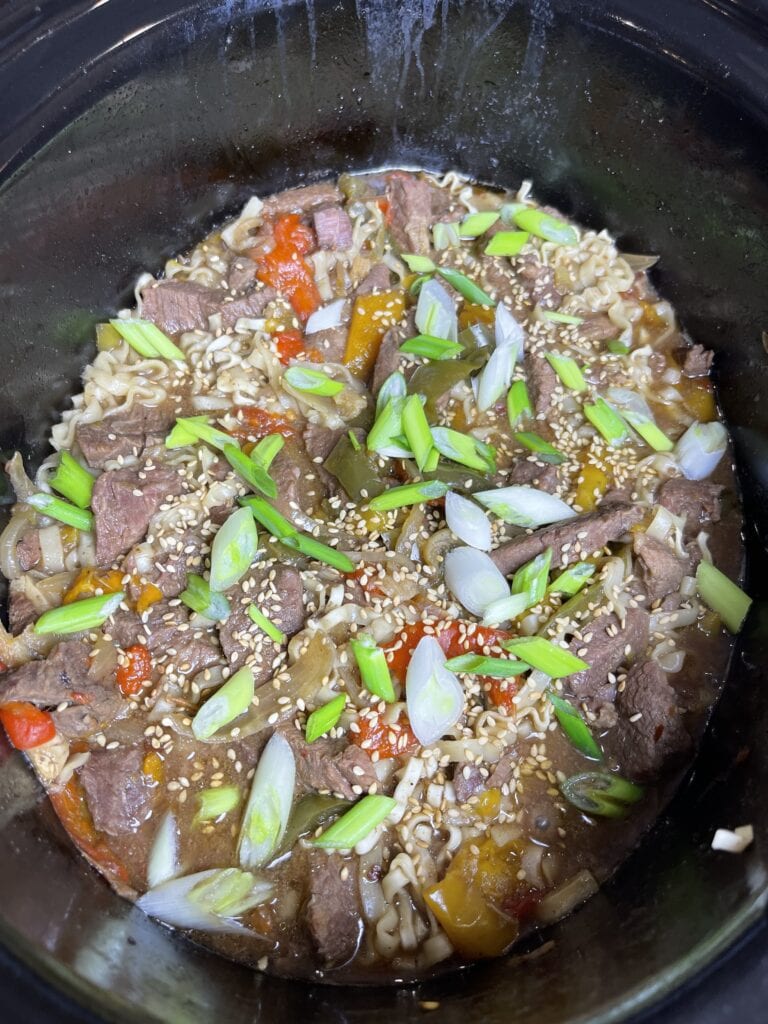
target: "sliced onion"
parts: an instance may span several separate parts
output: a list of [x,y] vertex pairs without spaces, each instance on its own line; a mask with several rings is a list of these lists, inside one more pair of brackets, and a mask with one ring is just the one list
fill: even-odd
[[683,543],[685,516],[676,516],[663,506],[659,504],[653,519],[647,529],[646,534],[662,543],[667,541],[668,537],[672,536],[677,556],[681,558],[687,558],[687,553]]
[[293,803],[296,769],[294,753],[288,741],[278,733],[274,733],[265,747],[258,762],[241,829],[238,850],[239,860],[243,868],[255,868],[267,863],[279,845],[286,828]]
[[482,412],[488,409],[509,389],[516,358],[516,347],[511,344],[494,350],[478,378],[478,386],[476,398],[478,407]]
[[409,721],[412,729],[418,740],[425,746],[429,746],[440,740],[459,720],[464,710],[464,691],[457,677],[445,667],[445,655],[435,637],[425,636],[418,643],[411,657],[406,674],[406,697]]
[[424,282],[420,292],[415,315],[415,323],[421,333],[457,343],[457,316],[455,304],[447,290],[440,284],[435,279]]
[[323,330],[332,329],[340,326],[342,322],[342,314],[346,300],[342,298],[321,307],[311,314],[305,326],[305,334],[310,335]]
[[163,817],[158,828],[149,854],[147,872],[147,881],[151,890],[175,877],[179,873],[178,854],[178,834],[176,820],[172,812],[168,811]]
[[136,906],[149,916],[157,918],[174,927],[197,929],[208,931],[240,933],[247,930],[233,918],[270,898],[274,890],[273,884],[235,868],[222,869],[218,868],[199,872],[166,882],[150,890],[136,901]]
[[247,201],[238,217],[230,224],[222,230],[221,236],[225,243],[232,249],[237,250],[240,237],[243,233],[243,229],[249,221],[253,221],[260,217],[263,207],[263,203],[260,198],[253,196]]
[[509,309],[501,302],[496,306],[495,323],[495,337],[497,349],[513,347],[516,353],[514,361],[520,361],[524,356],[525,334],[523,328],[517,321]]
[[453,492],[448,492],[445,498],[445,520],[450,530],[461,540],[472,547],[484,551],[489,551],[492,545],[492,536],[490,523],[485,512],[472,501]]
[[504,488],[475,492],[474,497],[504,521],[527,528],[535,528],[555,522],[576,517],[576,513],[571,507],[557,497],[539,489],[523,486],[511,486]]
[[509,596],[509,586],[505,578],[488,555],[471,547],[458,547],[447,553],[445,557],[445,583],[449,590],[466,609],[477,616],[482,616],[489,605]]
[[595,894],[598,890],[598,883],[590,871],[583,869],[567,880],[558,888],[544,896],[538,905],[535,915],[540,922],[547,924],[554,923],[572,911],[577,906]]
[[701,480],[709,476],[715,469],[727,449],[727,433],[723,424],[717,421],[706,423],[695,423],[690,426],[678,441],[675,450],[675,456],[681,471],[686,478],[692,480]]

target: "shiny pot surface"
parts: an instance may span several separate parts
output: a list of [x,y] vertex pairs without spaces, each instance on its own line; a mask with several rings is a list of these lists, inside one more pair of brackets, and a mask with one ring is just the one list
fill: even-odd
[[[751,591],[758,598],[702,754],[671,808],[614,880],[583,909],[521,950],[541,953],[523,963],[493,962],[416,988],[336,989],[279,982],[217,959],[149,921],[111,892],[70,845],[21,758],[0,741],[0,940],[17,957],[101,1018],[149,1021],[315,1021],[422,1020],[424,1001],[439,1001],[441,1023],[625,1020],[706,967],[761,920],[766,898],[768,719],[765,594],[767,358],[760,335],[768,324],[768,187],[763,175],[768,134],[767,23],[760,7],[696,0],[638,5],[628,2],[401,2],[194,3],[177,0],[103,0],[102,4],[49,2],[6,4],[0,16],[0,348],[0,449],[40,458],[49,426],[65,407],[92,349],[92,325],[128,302],[134,278],[189,245],[251,195],[353,169],[395,164],[460,170],[501,186],[532,176],[538,194],[588,225],[608,225],[628,251],[662,253],[655,280],[696,340],[716,349],[721,400],[736,439],[747,517]],[[750,822],[756,829],[756,844],[740,858],[710,852],[713,829]]]

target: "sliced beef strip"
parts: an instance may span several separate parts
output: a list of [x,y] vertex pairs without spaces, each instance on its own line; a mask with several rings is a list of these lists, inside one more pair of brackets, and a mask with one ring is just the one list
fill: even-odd
[[681,715],[675,691],[670,685],[666,675],[656,662],[649,660],[636,663],[628,672],[623,691],[617,695],[616,707],[621,719],[612,738],[616,744],[616,755],[622,774],[639,781],[648,781],[658,777],[667,761],[688,751],[692,742]]
[[472,797],[480,793],[488,786],[487,775],[478,765],[467,762],[458,762],[454,768],[453,785],[457,802],[461,804],[467,803]]
[[684,573],[685,567],[667,545],[644,533],[635,534],[633,542],[633,549],[636,556],[636,568],[643,590],[651,601],[659,600],[679,589]]
[[518,756],[516,750],[508,750],[501,757],[498,762],[494,765],[486,785],[488,789],[495,788],[500,788],[508,783],[518,762]]
[[[553,566],[563,566],[588,556],[617,540],[643,518],[643,510],[639,507],[617,502],[613,504],[602,503],[595,511],[540,529],[533,533],[516,537],[491,552],[491,557],[502,573],[508,575],[551,546],[553,550]],[[565,544],[571,545],[566,552],[562,550]]]
[[373,369],[371,388],[372,394],[376,396],[384,383],[389,376],[400,368],[401,356],[399,348],[403,341],[402,332],[397,328],[390,328],[385,334],[382,340]]
[[184,605],[178,604],[171,605],[167,600],[156,602],[142,617],[133,612],[117,612],[108,628],[108,634],[119,647],[125,649],[137,643],[145,644],[155,660],[190,678],[221,661],[221,650],[208,630],[190,628],[190,612]]
[[41,559],[42,555],[38,530],[32,530],[23,536],[16,546],[16,558],[20,568],[24,573],[35,567]]
[[77,425],[76,439],[87,462],[93,469],[103,469],[107,461],[142,455],[146,450],[162,443],[176,420],[174,405],[170,401],[157,406],[148,406],[135,401],[130,408],[112,414],[97,422]]
[[577,331],[579,338],[589,341],[605,341],[616,339],[620,333],[620,329],[613,323],[607,315],[603,314],[598,314],[594,316],[588,317],[578,326]]
[[344,428],[332,428],[319,424],[309,422],[303,432],[303,439],[307,453],[313,461],[317,458],[326,459],[345,432]]
[[405,172],[393,172],[387,176],[387,196],[389,203],[389,231],[400,252],[429,253],[431,246],[431,226],[445,214],[450,206],[450,196],[427,180]]
[[264,200],[263,209],[263,217],[273,217],[288,213],[305,213],[322,206],[337,205],[341,204],[345,198],[335,183],[327,182],[289,189],[268,197]]
[[140,573],[137,564],[137,555],[135,551],[129,552],[121,567],[124,574],[131,575],[132,579],[128,586],[128,593],[132,600],[137,600],[146,584],[151,583],[159,588],[164,597],[171,598],[178,596],[186,587],[188,575],[192,573],[200,573],[202,565],[202,552],[206,544],[197,530],[188,530],[170,542],[170,546],[162,549],[153,558],[151,566],[147,572]]
[[349,249],[353,242],[352,223],[347,211],[340,206],[328,206],[317,209],[313,214],[313,223],[319,248],[327,250],[344,250]]
[[225,330],[234,327],[239,318],[256,318],[261,316],[269,303],[275,300],[277,293],[274,289],[268,286],[259,285],[243,296],[232,300],[226,299],[221,300],[214,311],[220,315],[222,325]]
[[79,772],[80,779],[85,789],[88,807],[97,829],[113,836],[134,834],[151,815],[156,789],[142,772],[143,750],[137,746],[125,749],[94,751]]
[[137,469],[125,468],[104,472],[95,482],[91,504],[93,513],[96,538],[96,557],[99,566],[107,566],[145,537],[150,520],[169,496],[177,496],[183,490],[183,479],[175,469],[157,464],[145,465]]
[[97,676],[91,666],[89,647],[82,640],[69,640],[59,643],[45,660],[35,660],[0,676],[0,703],[15,701],[26,701],[45,708],[55,708],[66,702],[73,702],[73,707],[52,713],[58,729],[68,739],[93,733],[107,726],[126,710],[126,705],[115,685],[113,678],[105,679]]
[[194,282],[175,280],[154,282],[143,289],[141,295],[141,316],[151,321],[166,334],[176,335],[189,331],[199,330],[208,331],[208,317],[215,312],[223,294],[209,287]]
[[714,356],[714,352],[705,348],[699,344],[695,344],[684,351],[682,370],[683,375],[692,378],[705,377],[709,375]]
[[372,761],[366,751],[355,745],[325,737],[319,738],[309,745],[294,725],[290,724],[280,730],[288,741],[295,754],[298,786],[306,792],[330,793],[351,801],[357,799],[378,781]]
[[347,346],[348,330],[348,325],[341,325],[337,327],[327,328],[307,335],[305,342],[307,347],[316,349],[322,356],[324,362],[338,363],[343,361]]
[[711,522],[719,522],[721,513],[720,498],[723,486],[706,481],[695,481],[682,478],[672,478],[664,482],[659,489],[657,501],[674,514],[686,517],[686,527],[692,533],[696,533],[700,525]]
[[360,283],[355,291],[356,296],[369,294],[375,291],[380,292],[388,291],[391,287],[391,272],[389,267],[384,263],[376,263]]
[[524,457],[516,461],[512,467],[507,478],[507,482],[512,485],[522,485],[531,486],[549,493],[556,493],[559,482],[558,466],[550,464],[541,465]]
[[557,309],[561,304],[562,296],[554,284],[554,272],[552,268],[542,265],[533,259],[529,258],[523,260],[517,269],[518,276],[528,291],[532,303],[546,309]]
[[256,284],[257,265],[254,260],[245,255],[237,255],[230,266],[227,281],[228,289],[234,293],[250,291]]
[[25,628],[39,617],[39,613],[29,598],[21,591],[10,585],[8,601],[8,615],[10,632],[15,636],[19,635]]
[[299,514],[309,515],[316,509],[328,492],[325,479],[302,447],[288,441],[272,463],[270,473],[276,485],[277,491],[275,505],[281,514],[293,522]]
[[306,617],[303,588],[300,573],[290,565],[255,565],[241,581],[226,593],[232,609],[229,617],[219,625],[219,638],[223,652],[233,667],[241,667],[249,656],[257,655],[257,663],[252,666],[257,685],[271,678],[274,673],[272,666],[275,656],[282,647],[276,644],[253,623],[248,614],[248,606],[253,602],[261,612],[290,638],[302,628]]
[[[524,365],[527,383],[535,417],[539,421],[546,424],[552,407],[556,390],[559,384],[557,375],[543,355],[535,352],[528,352],[525,357]],[[540,430],[538,423],[536,430]]]
[[338,967],[350,961],[357,952],[363,933],[363,924],[357,890],[357,859],[317,850],[308,852],[310,897],[306,907],[306,921],[319,954],[326,967]]
[[614,613],[604,613],[582,628],[580,636],[572,639],[569,646],[572,653],[577,654],[589,665],[588,669],[570,676],[567,685],[579,702],[585,702],[591,710],[598,710],[603,703],[611,703],[615,699],[617,686],[616,681],[608,678],[609,674],[615,674],[621,666],[643,655],[649,641],[649,616],[643,609],[631,608],[627,610],[624,628]]

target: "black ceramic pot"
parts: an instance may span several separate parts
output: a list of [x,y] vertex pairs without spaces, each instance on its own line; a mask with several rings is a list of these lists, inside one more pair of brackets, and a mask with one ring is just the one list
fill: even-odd
[[[708,968],[761,922],[768,886],[768,743],[765,570],[768,415],[768,363],[761,332],[768,327],[768,87],[768,20],[762,5],[734,0],[524,0],[455,3],[448,0],[307,0],[303,3],[170,0],[43,0],[37,5],[9,0],[0,14],[0,449],[19,448],[34,461],[92,352],[92,326],[126,302],[139,269],[158,270],[168,255],[191,244],[251,195],[342,171],[395,164],[457,169],[505,186],[533,176],[538,194],[589,225],[609,225],[627,251],[661,253],[656,279],[694,338],[716,350],[721,401],[736,440],[743,486],[755,608],[697,765],[670,809],[615,879],[586,907],[526,947],[530,953],[551,939],[555,947],[524,963],[495,962],[415,988],[362,990],[309,987],[252,974],[189,945],[122,902],[73,850],[19,756],[0,743],[0,939],[9,953],[0,989],[6,1020],[78,1019],[78,1010],[29,995],[63,989],[97,1018],[194,1022],[423,1020],[425,1001],[440,1001],[440,1024],[602,1022],[628,1019]],[[750,822],[756,829],[756,844],[740,858],[710,852],[713,829]],[[743,1020],[765,1019],[765,1007],[745,980],[756,955],[750,953],[730,967]]]

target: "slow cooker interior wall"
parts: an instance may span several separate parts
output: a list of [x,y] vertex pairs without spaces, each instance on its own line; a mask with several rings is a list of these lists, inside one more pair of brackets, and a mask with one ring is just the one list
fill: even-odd
[[[595,29],[548,4],[416,6],[340,2],[253,12],[240,5],[198,9],[146,31],[94,66],[90,87],[66,87],[45,124],[63,123],[80,110],[0,191],[1,352],[5,371],[0,412],[0,447],[39,456],[50,424],[63,408],[91,351],[92,324],[127,302],[138,270],[154,269],[251,194],[353,168],[399,163],[458,168],[506,186],[533,176],[538,193],[591,225],[608,224],[628,250],[663,253],[658,280],[695,338],[717,349],[723,402],[741,447],[748,510],[758,525],[763,494],[761,465],[768,412],[759,396],[766,363],[759,336],[768,319],[764,289],[768,232],[766,187],[760,173],[766,130],[681,67]],[[553,931],[558,950],[516,971],[497,963],[428,987],[419,998],[440,998],[445,1021],[537,1019],[544,1024],[579,1014],[593,1021],[602,1007],[626,1007],[649,978],[664,988],[665,972],[690,950],[724,942],[723,924],[749,913],[766,882],[758,850],[743,859],[714,858],[705,851],[713,826],[751,821],[765,833],[765,814],[757,799],[768,774],[765,757],[753,739],[766,731],[765,644],[758,615],[691,784],[619,877],[578,915]],[[0,903],[3,923],[52,954],[46,969],[74,971],[149,1013],[197,1020],[216,1012],[233,1021],[301,1014],[312,1019],[363,1019],[375,1008],[415,1019],[421,1014],[413,993],[313,991],[251,976],[169,937],[115,898],[74,854],[17,758],[5,750],[0,768]],[[735,765],[735,753],[748,746],[751,756]]]

